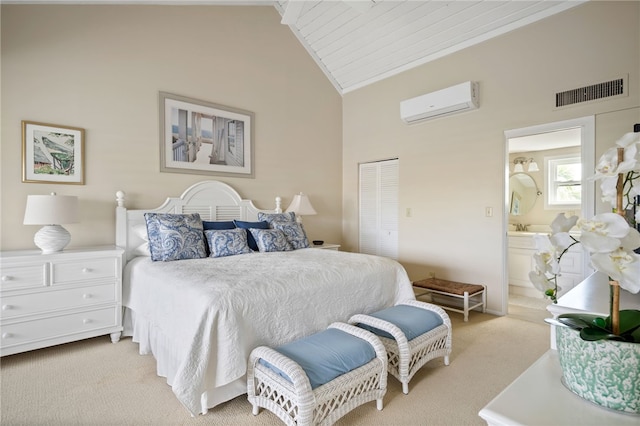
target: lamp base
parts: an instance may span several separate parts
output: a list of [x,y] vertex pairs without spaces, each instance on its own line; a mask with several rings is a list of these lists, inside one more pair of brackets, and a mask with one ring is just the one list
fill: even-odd
[[62,251],[69,243],[71,239],[70,233],[60,225],[45,225],[34,235],[34,242],[37,247],[41,249],[43,254],[53,253]]

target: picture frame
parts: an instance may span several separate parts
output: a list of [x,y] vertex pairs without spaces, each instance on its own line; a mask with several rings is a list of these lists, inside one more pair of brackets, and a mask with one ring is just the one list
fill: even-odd
[[511,201],[510,214],[513,215],[520,215],[521,199],[521,195],[516,191],[512,191]]
[[160,118],[160,172],[202,174],[224,176],[254,178],[254,152],[253,148],[254,134],[253,122],[255,117],[253,112],[164,92],[159,92]]
[[85,178],[84,152],[85,134],[84,129],[75,127],[29,121],[22,121],[22,182],[29,183],[50,183],[83,185]]

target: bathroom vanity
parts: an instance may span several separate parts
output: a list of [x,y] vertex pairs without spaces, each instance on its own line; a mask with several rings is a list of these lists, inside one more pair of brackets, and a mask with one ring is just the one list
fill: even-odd
[[[533,286],[529,279],[529,272],[533,270],[535,263],[533,257],[536,251],[534,236],[538,234],[546,234],[538,232],[526,232],[508,231],[508,248],[509,290],[510,294],[529,297],[540,297],[540,291]],[[561,267],[561,272],[558,278],[558,284],[560,288],[558,295],[559,297],[565,294],[583,280],[583,252],[580,245],[576,245],[572,247],[563,255],[560,263]]]

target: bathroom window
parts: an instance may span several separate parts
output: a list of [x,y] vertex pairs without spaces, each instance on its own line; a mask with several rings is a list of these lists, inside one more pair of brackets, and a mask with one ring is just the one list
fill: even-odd
[[581,204],[582,184],[582,166],[580,157],[575,155],[565,156],[545,157],[546,183],[545,203],[547,208],[579,207]]

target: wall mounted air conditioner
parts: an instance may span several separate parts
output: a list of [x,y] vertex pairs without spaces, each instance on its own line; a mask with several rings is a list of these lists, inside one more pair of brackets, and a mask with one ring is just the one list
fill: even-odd
[[479,102],[478,83],[470,81],[400,102],[400,115],[402,120],[409,124],[424,120],[437,118],[479,108]]

